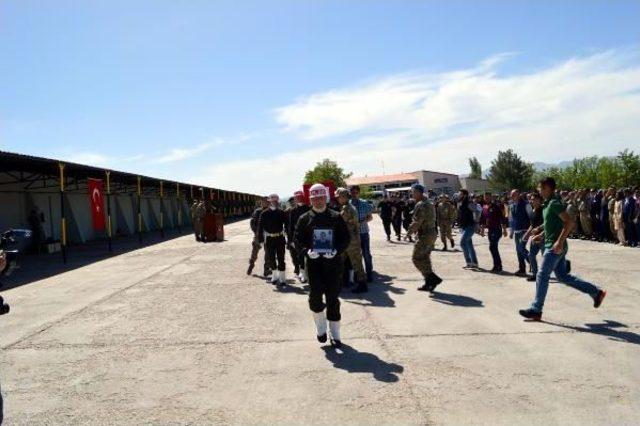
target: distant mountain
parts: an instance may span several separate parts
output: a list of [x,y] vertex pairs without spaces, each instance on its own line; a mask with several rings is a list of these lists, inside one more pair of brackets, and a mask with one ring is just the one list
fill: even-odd
[[569,166],[570,166],[574,163],[571,161],[562,161],[558,163],[554,163],[534,162],[533,165],[535,170],[538,171],[542,171],[547,169],[551,167],[558,167],[563,168]]

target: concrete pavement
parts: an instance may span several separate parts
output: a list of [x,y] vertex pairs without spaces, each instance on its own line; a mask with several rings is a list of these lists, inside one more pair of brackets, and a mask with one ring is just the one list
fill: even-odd
[[[433,253],[435,269],[446,280],[433,296],[415,290],[421,281],[410,260],[411,244],[385,242],[378,218],[373,223],[374,266],[378,273],[369,293],[359,296],[343,294],[343,351],[318,345],[303,286],[293,281],[290,287],[280,292],[260,279],[244,275],[250,248],[250,232],[246,221],[228,225],[225,243],[200,244],[186,236],[113,257],[3,292],[13,311],[0,319],[0,381],[4,398],[6,424],[538,424],[640,424],[640,316],[636,307],[640,297],[640,250],[582,241],[569,241],[573,270],[606,288],[609,293],[601,309],[594,310],[590,298],[562,285],[551,285],[543,323],[523,322],[516,310],[529,304],[535,285],[515,276],[465,271],[461,252]],[[516,270],[513,242],[504,238],[501,247],[506,270]],[[481,266],[491,267],[488,243],[475,237]]]

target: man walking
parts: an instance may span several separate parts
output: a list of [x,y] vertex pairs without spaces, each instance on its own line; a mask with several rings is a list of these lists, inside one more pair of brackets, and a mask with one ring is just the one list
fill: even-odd
[[437,237],[436,224],[436,215],[434,203],[424,196],[425,188],[419,184],[412,185],[412,196],[416,202],[414,210],[412,222],[407,232],[411,235],[417,233],[417,240],[413,249],[412,260],[414,265],[422,274],[424,278],[424,284],[418,290],[432,292],[443,280],[433,272],[432,264],[430,257]]
[[515,274],[517,276],[526,277],[526,264],[528,261],[528,251],[526,248],[526,241],[523,241],[523,237],[530,225],[529,212],[530,207],[525,199],[521,195],[519,190],[515,189],[511,191],[510,196],[512,201],[510,205],[511,231],[515,243],[519,267]]
[[310,208],[305,202],[304,193],[299,190],[294,193],[294,200],[295,206],[289,211],[287,231],[289,246],[294,265],[294,272],[301,283],[305,283],[307,280],[307,276],[305,266],[305,257],[303,252],[297,244],[294,237],[295,231],[295,227],[299,219],[302,215],[310,210]]
[[544,253],[540,267],[536,277],[536,292],[534,301],[529,308],[520,310],[519,314],[525,318],[537,321],[541,320],[544,304],[548,289],[550,275],[553,271],[559,281],[579,291],[591,296],[594,302],[594,308],[598,308],[601,304],[607,293],[594,285],[568,273],[566,267],[566,255],[569,247],[566,241],[572,225],[570,216],[566,212],[564,203],[555,195],[556,184],[554,178],[548,177],[539,182],[539,191],[544,200],[543,209],[543,224],[532,232],[536,242],[544,242]]
[[370,247],[370,238],[368,221],[369,222],[373,219],[372,214],[373,208],[371,204],[359,199],[360,191],[359,186],[355,185],[350,188],[351,199],[351,203],[356,209],[360,226],[360,239],[362,254],[365,263],[365,267],[367,278],[367,282],[370,283],[373,281],[373,268],[372,257]]
[[383,223],[383,227],[385,232],[387,241],[391,241],[391,231],[392,213],[393,207],[391,202],[389,199],[388,195],[385,194],[383,200],[378,204],[379,212],[380,217]]
[[437,204],[436,211],[437,222],[440,236],[443,246],[443,251],[447,251],[447,239],[449,240],[452,249],[454,246],[454,241],[452,235],[452,226],[457,214],[455,206],[451,202],[447,194],[442,194]]
[[[349,244],[349,233],[346,224],[337,212],[327,208],[328,190],[323,184],[313,184],[310,189],[310,200],[313,208],[301,216],[296,226],[295,233],[296,242],[305,253],[309,283],[309,306],[316,326],[317,340],[322,343],[327,342],[327,321],[331,338],[331,344],[335,347],[341,347],[340,326],[341,317],[339,295],[341,287],[341,275],[343,270],[341,256]],[[319,241],[321,235],[327,236],[331,235],[329,243]]]
[[403,200],[397,195],[393,204],[394,207],[392,221],[393,228],[396,235],[396,240],[401,242],[402,220],[402,216],[405,204]]
[[335,192],[336,199],[341,207],[340,214],[347,226],[350,239],[349,244],[344,253],[344,262],[348,269],[348,283],[353,282],[355,276],[356,287],[351,291],[354,293],[360,293],[369,291],[366,281],[366,276],[362,260],[362,255],[360,243],[360,228],[357,211],[349,202],[350,191],[345,188],[338,188]]
[[[263,198],[258,201],[258,205],[251,215],[250,223],[250,227],[253,233],[252,250],[249,261],[249,266],[247,270],[247,275],[251,275],[254,268],[261,245],[258,235],[258,228],[260,216],[267,206],[267,202],[266,198]],[[265,279],[270,273],[265,258],[263,273]]]
[[502,237],[507,235],[507,219],[504,214],[504,206],[497,200],[495,196],[488,192],[484,194],[484,203],[481,221],[482,235],[486,232],[489,240],[489,248],[493,261],[493,267],[490,272],[495,273],[501,273],[503,270],[499,248],[499,242]]
[[281,287],[286,284],[285,269],[285,248],[286,246],[285,233],[287,221],[286,215],[279,205],[279,196],[272,193],[269,197],[269,206],[261,213],[258,228],[258,234],[259,242],[265,244],[265,261],[272,272],[272,276],[270,282]]

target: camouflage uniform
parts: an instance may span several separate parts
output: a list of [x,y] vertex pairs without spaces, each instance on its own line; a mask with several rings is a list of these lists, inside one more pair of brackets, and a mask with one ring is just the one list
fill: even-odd
[[348,246],[344,253],[344,260],[349,260],[352,269],[354,270],[356,281],[360,283],[366,282],[366,274],[363,265],[363,261],[360,242],[360,228],[357,211],[351,204],[347,203],[341,207],[340,214],[347,226],[350,237],[350,241]]
[[609,225],[612,238],[613,239],[615,240],[616,233],[615,226],[614,217],[615,201],[616,203],[615,195],[611,195],[608,199],[607,204],[608,202],[609,220]]
[[586,237],[591,237],[592,233],[593,233],[592,229],[592,225],[591,218],[589,212],[589,203],[585,194],[579,202],[578,207],[580,222],[581,227],[583,232]]
[[574,224],[568,235],[575,236],[576,231],[577,227],[578,213],[578,208],[577,210],[576,202],[574,198],[570,197],[567,201],[566,211],[573,221]]
[[412,259],[415,266],[423,275],[426,279],[433,271],[430,257],[437,237],[436,224],[436,212],[434,204],[429,199],[425,198],[417,203],[413,215],[413,220],[409,229],[409,233],[417,233],[417,241],[414,247]]
[[454,241],[452,235],[452,226],[457,214],[456,208],[453,205],[448,199],[444,199],[438,202],[436,214],[437,216],[437,223],[441,239],[445,249],[447,246],[447,238],[450,242],[452,247],[454,246]]
[[[252,242],[252,249],[249,261],[249,268],[247,272],[249,276],[258,258],[258,254],[261,248],[261,244],[258,237],[258,223],[260,215],[265,208],[260,207],[255,209],[251,216],[250,225],[252,231],[254,235]],[[264,276],[268,276],[270,272],[265,260],[263,272]]]

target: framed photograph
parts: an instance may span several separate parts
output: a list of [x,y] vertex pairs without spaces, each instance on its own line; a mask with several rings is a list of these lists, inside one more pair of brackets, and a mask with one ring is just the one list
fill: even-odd
[[333,229],[315,229],[313,235],[313,250],[321,254],[325,253],[329,253],[333,251]]

